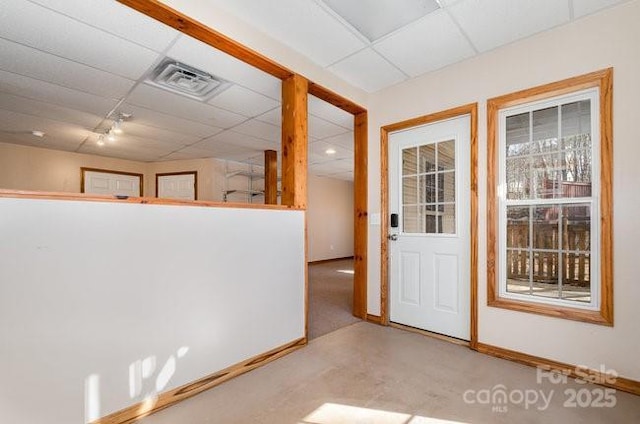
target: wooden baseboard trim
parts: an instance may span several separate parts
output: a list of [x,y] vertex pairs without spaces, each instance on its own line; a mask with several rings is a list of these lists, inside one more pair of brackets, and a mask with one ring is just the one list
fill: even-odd
[[336,258],[313,261],[309,261],[308,264],[310,265],[314,265],[327,263],[345,260],[350,259],[354,259],[354,256],[349,256],[345,257]]
[[444,341],[456,344],[462,346],[469,346],[469,342],[467,341],[444,335],[420,329],[413,327],[391,322],[390,321],[389,326],[391,327],[410,332],[433,338]]
[[286,355],[302,347],[307,344],[307,338],[301,338],[246,360],[203,378],[158,395],[156,402],[150,406],[143,402],[136,404],[101,418],[92,422],[91,424],[128,424],[185,400],[222,383]]
[[367,313],[366,320],[367,321],[375,324],[382,325],[382,320],[381,316],[380,316],[368,314]]
[[585,368],[527,354],[478,342],[476,346],[476,350],[481,353],[508,360],[534,367],[544,367],[547,369],[562,373],[572,378],[582,378],[600,385],[640,396],[640,382],[619,376],[615,377],[605,374],[599,371]]

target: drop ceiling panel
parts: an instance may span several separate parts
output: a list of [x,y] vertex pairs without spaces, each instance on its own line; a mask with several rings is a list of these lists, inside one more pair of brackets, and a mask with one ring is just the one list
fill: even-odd
[[23,1],[4,2],[0,18],[0,37],[8,39],[28,46],[128,78],[136,80],[142,76],[158,57],[156,52],[120,38],[30,2]]
[[255,119],[275,126],[281,127],[282,119],[282,114],[281,107],[277,107],[263,114],[256,117]]
[[281,80],[270,75],[212,47],[188,36],[182,36],[166,54],[169,57],[206,72],[212,75],[217,76],[277,100],[281,99]]
[[279,127],[253,119],[245,122],[237,126],[233,127],[232,131],[242,134],[258,138],[274,143],[281,143],[281,130]]
[[334,146],[336,146],[342,149],[346,149],[352,152],[354,151],[354,132],[346,132],[348,133],[341,134],[337,136],[327,138],[322,140]]
[[109,157],[142,162],[150,162],[158,160],[162,155],[157,152],[143,151],[137,151],[137,152],[119,149],[118,148],[110,149],[105,148],[94,145],[87,144],[80,149],[78,153]]
[[322,0],[334,11],[370,41],[374,41],[438,9],[440,5],[434,0]]
[[[39,118],[35,121],[33,116],[15,112],[0,109],[0,135],[5,135],[25,142],[26,144],[49,148],[63,148],[66,150],[79,146],[82,141],[91,134],[91,131],[81,126],[63,123],[48,119]],[[34,130],[38,130],[46,133],[43,138],[35,137],[30,132]],[[35,123],[37,123],[37,127],[33,128]]]
[[250,24],[296,50],[322,66],[327,66],[353,53],[366,46],[365,42],[336,20],[325,8],[320,6],[313,0],[281,0],[277,2],[244,0],[215,0],[211,2],[246,20]]
[[371,93],[379,90],[383,88],[400,82],[407,79],[404,74],[385,60],[377,53],[370,48],[367,48],[327,68],[346,81]]
[[156,111],[213,126],[221,128],[228,128],[238,124],[247,119],[244,116],[220,109],[210,105],[175,94],[144,84],[139,84],[132,92],[128,98],[127,102],[135,105],[145,107]]
[[578,18],[586,15],[594,13],[602,9],[618,4],[626,2],[628,0],[573,0],[574,17]]
[[354,117],[351,113],[345,111],[331,104],[312,95],[308,95],[308,103],[309,113],[323,119],[348,129],[353,129]]
[[38,124],[42,119],[46,119],[91,129],[97,127],[103,119],[101,116],[94,115],[43,102],[33,100],[0,92],[0,109],[15,112],[32,117],[33,123],[32,129],[37,130]]
[[199,138],[205,138],[217,134],[223,130],[212,125],[206,125],[190,120],[158,112],[147,108],[125,103],[117,110],[120,112],[133,113],[133,117],[135,121],[147,126],[153,127],[195,136]]
[[[354,154],[352,150],[346,149],[334,144],[323,141],[319,141],[310,144],[309,149],[310,154],[314,155],[314,162],[320,162],[333,161],[343,159],[353,159]],[[325,152],[329,149],[335,150],[335,153],[330,155]],[[326,160],[322,159],[326,157]]]
[[479,51],[484,52],[527,36],[546,30],[569,21],[570,17],[569,5],[568,1],[550,0],[464,0],[451,6],[449,10],[454,17]]
[[337,125],[312,115],[308,115],[308,132],[310,137],[316,139],[322,139],[335,136],[349,132],[350,130]]
[[31,0],[34,2],[85,23],[158,52],[164,51],[169,45],[180,33],[172,28],[150,18],[145,15],[112,0],[63,0]]
[[218,144],[227,145],[236,148],[241,147],[256,150],[254,151],[259,152],[270,149],[274,149],[278,147],[279,143],[276,143],[228,130],[214,136],[198,144],[197,147],[202,148],[212,148]]
[[63,106],[80,111],[97,115],[104,116],[117,105],[117,101],[74,90],[38,80],[3,71],[0,71],[0,92],[10,94]]
[[113,98],[124,97],[133,86],[134,81],[66,59],[0,38],[0,57],[4,58],[0,64],[0,69],[10,72],[49,82],[104,97]]
[[409,75],[414,77],[433,70],[438,69],[474,55],[474,50],[467,40],[448,14],[443,9],[426,16],[421,20],[400,30],[374,45],[374,49]]
[[221,108],[230,111],[240,114],[247,117],[254,117],[264,113],[278,106],[280,102],[237,85],[234,85],[217,95],[209,101],[210,104]]
[[[176,146],[176,149],[199,141],[201,137],[163,129],[145,125],[135,116],[130,121],[126,121],[121,125],[125,135],[143,139],[154,140],[158,142],[170,144]],[[111,125],[113,121],[107,121],[108,125]]]

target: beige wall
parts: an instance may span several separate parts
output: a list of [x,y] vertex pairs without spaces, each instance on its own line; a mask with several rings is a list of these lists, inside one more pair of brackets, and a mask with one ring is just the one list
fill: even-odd
[[[637,274],[638,244],[640,237],[640,221],[636,218],[640,205],[637,183],[640,179],[638,129],[637,120],[640,89],[640,49],[638,45],[640,30],[637,19],[640,14],[640,1],[636,0],[482,55],[478,57],[393,87],[374,95],[370,107],[369,132],[371,136],[369,163],[370,214],[380,212],[379,191],[380,186],[379,167],[379,128],[383,125],[473,102],[479,102],[479,341],[485,343],[572,364],[581,364],[598,369],[600,365],[612,368],[625,377],[640,380],[637,355],[640,350],[640,333],[638,329],[638,302],[640,291]],[[492,97],[605,68],[614,66],[614,296],[615,324],[613,328],[488,307],[486,296],[486,165],[487,130],[486,100]],[[380,310],[380,226],[370,225],[369,260],[368,313],[378,314]]]
[[308,201],[307,220],[308,242],[308,261],[315,261],[353,256],[354,234],[353,202],[354,190],[353,182],[309,175],[308,180]]
[[[4,143],[0,142],[0,188],[6,189],[63,192],[79,193],[81,176],[80,167],[88,167],[138,173],[145,174],[145,187],[147,183],[147,163],[132,161],[61,151]],[[144,193],[148,195],[146,187]]]
[[119,159],[5,143],[0,142],[0,188],[8,189],[63,192],[80,193],[80,167],[87,167],[144,174],[144,196],[155,197],[155,173],[198,171],[198,200],[222,201],[222,192],[224,184],[224,162],[216,159],[197,159],[149,163]]

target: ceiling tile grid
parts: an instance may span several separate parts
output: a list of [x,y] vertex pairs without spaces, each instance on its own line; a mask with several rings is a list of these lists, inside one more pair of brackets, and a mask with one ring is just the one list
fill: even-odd
[[[36,4],[26,1],[12,1],[4,3],[0,13],[0,37],[103,70],[134,80],[140,78],[156,60],[158,56],[156,52],[93,27],[58,13],[53,12]],[[29,24],[25,25],[23,17],[28,16]]]
[[260,0],[214,0],[215,4],[297,51],[351,84],[368,92],[374,92],[406,80],[444,67],[481,53],[566,23],[583,16],[628,0],[436,0],[332,0],[283,0],[276,2],[267,2]]
[[401,70],[412,77],[441,68],[447,65],[470,57],[475,54],[474,48],[447,12],[442,9],[426,16],[421,20],[402,29],[374,44],[374,49],[392,63],[396,64]]

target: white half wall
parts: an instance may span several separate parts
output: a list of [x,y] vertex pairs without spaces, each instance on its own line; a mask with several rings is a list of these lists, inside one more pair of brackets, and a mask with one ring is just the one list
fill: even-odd
[[309,262],[353,256],[354,252],[354,182],[310,175],[308,175],[308,206],[307,210],[308,252],[308,258]]
[[0,423],[78,423],[114,412],[161,392],[167,391],[304,336],[305,212],[297,211],[165,206],[136,204],[2,198],[0,206]]
[[[638,130],[638,120],[640,85],[640,24],[640,1],[635,0],[582,19],[570,24],[509,45],[372,95],[369,119],[370,146],[369,163],[370,216],[380,211],[380,156],[378,135],[380,126],[474,102],[479,104],[478,130],[479,152],[478,171],[479,193],[479,341],[485,343],[567,363],[598,369],[603,365],[625,377],[640,380],[638,357],[640,351],[638,261],[638,247],[640,232],[638,182],[640,178]],[[614,295],[615,327],[607,327],[497,308],[487,306],[486,227],[487,128],[486,99],[602,69],[614,66],[614,103],[613,107],[614,145],[613,197],[614,201]],[[380,225],[370,225],[368,259],[368,312],[377,315],[380,310]]]

